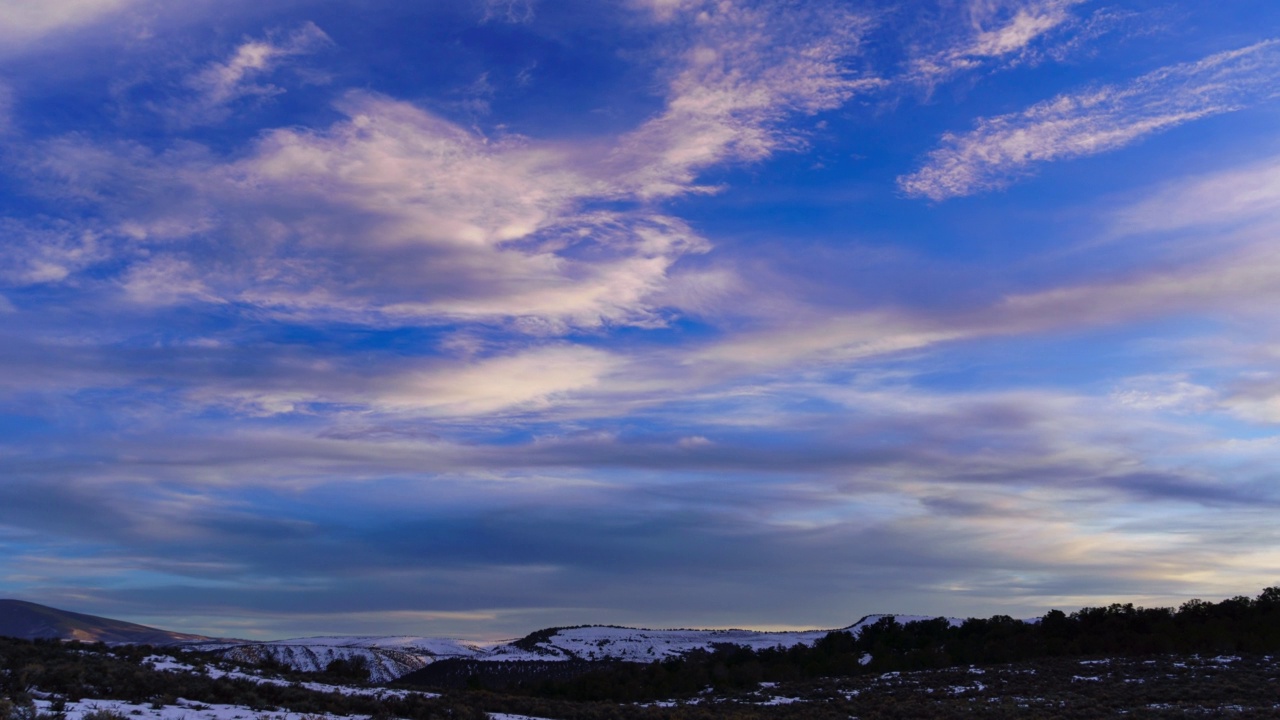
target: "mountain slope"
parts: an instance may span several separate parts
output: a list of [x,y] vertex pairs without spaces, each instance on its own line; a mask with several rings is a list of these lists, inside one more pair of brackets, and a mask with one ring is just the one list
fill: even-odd
[[[261,662],[270,659],[296,670],[312,672],[322,670],[333,660],[363,658],[375,682],[386,682],[416,671],[440,660],[455,659],[485,663],[522,662],[616,661],[645,663],[680,656],[696,650],[712,650],[717,645],[732,644],[759,649],[814,644],[832,630],[769,632],[749,630],[655,630],[608,626],[583,626],[540,630],[517,640],[485,646],[451,639],[423,637],[369,637],[349,636],[321,637],[241,644],[198,644],[195,649],[214,650],[235,661]],[[873,614],[844,629],[857,635],[861,629],[886,616]],[[901,623],[931,618],[895,615]],[[949,619],[953,625],[963,621]]]
[[236,661],[256,663],[271,660],[295,670],[310,672],[324,671],[333,660],[362,659],[369,670],[372,682],[387,682],[420,669],[437,660],[452,658],[474,659],[488,654],[485,649],[456,640],[440,638],[398,636],[383,637],[338,636],[294,639],[266,642],[226,644],[216,643],[194,645],[191,649],[216,651],[223,656]]
[[112,644],[142,644],[163,645],[211,640],[203,636],[179,633],[96,616],[66,611],[28,602],[9,599],[0,599],[0,636],[28,639],[56,639],[92,642],[102,641]]
[[[454,659],[481,662],[560,661],[616,661],[644,663],[683,655],[696,650],[711,650],[726,643],[758,649],[780,646],[813,645],[831,630],[772,632],[748,630],[655,630],[608,626],[585,626],[542,629],[514,641],[483,645],[448,638],[401,636],[329,636],[262,642],[217,639],[175,632],[13,600],[0,600],[0,635],[27,639],[48,638],[117,644],[188,645],[191,649],[210,651],[238,661],[256,663],[274,661],[298,671],[313,672],[324,671],[335,660],[363,659],[373,682],[387,682],[419,670],[439,660]],[[856,634],[884,616],[875,614],[843,629]],[[903,623],[927,618],[912,616],[893,616]]]

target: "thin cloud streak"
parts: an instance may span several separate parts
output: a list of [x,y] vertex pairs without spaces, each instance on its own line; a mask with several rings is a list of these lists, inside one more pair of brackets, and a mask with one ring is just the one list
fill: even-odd
[[938,201],[1001,189],[1032,173],[1037,164],[1083,157],[1119,149],[1149,135],[1206,117],[1236,111],[1275,97],[1280,74],[1280,41],[1268,40],[1240,49],[1216,54],[1195,62],[1165,67],[1123,85],[1111,85],[1072,94],[1064,94],[1016,113],[978,120],[976,130],[963,134],[946,134],[921,169],[898,179],[899,188],[908,195]]
[[958,38],[950,38],[950,46],[932,53],[918,54],[910,60],[906,77],[909,82],[922,84],[931,90],[941,83],[963,73],[979,70],[992,63],[1000,63],[1007,67],[1037,59],[1036,44],[1047,36],[1075,25],[1079,21],[1070,11],[1085,0],[971,0],[965,7],[967,18],[951,20],[961,27]]
[[164,114],[174,122],[183,127],[205,124],[216,124],[224,120],[230,111],[228,106],[239,100],[250,97],[265,98],[284,92],[280,87],[254,81],[273,71],[289,58],[310,54],[332,44],[331,39],[314,23],[307,22],[290,32],[256,40],[247,40],[238,46],[226,61],[210,63],[186,79],[185,84],[196,96],[185,104],[164,109]]
[[33,41],[60,30],[78,27],[90,24],[130,6],[140,4],[140,0],[43,0],[39,2],[29,2],[25,0],[1,0],[0,5],[0,40],[17,45]]

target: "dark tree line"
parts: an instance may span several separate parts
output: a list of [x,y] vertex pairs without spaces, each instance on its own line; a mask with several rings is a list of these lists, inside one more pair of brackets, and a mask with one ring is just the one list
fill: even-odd
[[[206,662],[205,656],[143,646],[116,646],[0,638],[0,695],[8,704],[7,715],[0,713],[0,720],[55,720],[56,714],[36,718],[30,710],[34,692],[50,694],[65,702],[86,699],[116,699],[138,704],[149,703],[157,707],[175,703],[180,698],[207,704],[241,705],[260,712],[271,712],[281,708],[295,712],[406,718],[410,720],[488,718],[484,713],[465,704],[419,695],[380,699],[350,694],[313,692],[298,684],[265,684],[244,678],[214,677],[198,672],[159,672],[142,663],[143,658],[158,653],[180,656],[183,660],[197,666]],[[334,668],[339,675],[320,675],[319,679],[350,680],[352,675],[367,674],[367,665],[348,662]]]
[[[414,720],[483,718],[494,711],[571,720],[701,720],[705,718],[748,718],[945,717],[977,707],[967,698],[919,693],[883,680],[890,671],[929,670],[946,685],[968,675],[965,666],[1013,664],[1040,669],[1029,674],[1011,670],[1012,681],[1050,683],[1018,694],[1057,692],[1075,715],[1065,714],[1067,705],[1041,707],[1044,717],[1090,717],[1121,704],[1135,692],[1121,681],[1082,689],[1071,679],[1081,657],[1112,657],[1251,655],[1280,652],[1280,588],[1267,588],[1257,598],[1235,597],[1216,603],[1193,600],[1177,608],[1146,608],[1116,604],[1068,613],[1053,610],[1032,623],[1001,616],[969,620],[955,627],[943,618],[901,624],[887,617],[854,633],[832,632],[813,645],[759,650],[727,645],[649,664],[627,663],[474,663],[452,669],[477,673],[471,681],[448,676],[452,691],[442,698],[417,695],[381,699],[311,691],[297,684],[265,685],[241,678],[213,678],[201,672],[156,672],[141,662],[156,651],[176,656],[195,667],[212,660],[209,656],[143,647],[0,639],[0,720],[60,720],[58,705],[39,714],[30,702],[37,691],[65,701],[96,697],[165,706],[181,698],[201,703],[244,705],[266,714],[280,710]],[[711,703],[673,707],[646,707],[621,703],[696,697],[710,687],[723,697],[759,698],[760,682],[786,682],[791,689],[808,687],[816,702],[769,707]],[[1275,667],[1259,661],[1264,676],[1223,675],[1212,683],[1228,701],[1239,694],[1231,683],[1244,681],[1271,693]],[[368,672],[360,662],[343,661],[319,676],[294,675],[294,679],[354,679]],[[990,716],[1029,717],[1021,706],[993,694],[981,703]],[[877,691],[854,697],[821,689],[834,683],[875,684]],[[500,682],[486,683],[487,666],[501,666],[505,673]],[[1182,686],[1165,684],[1153,697],[1173,699]],[[1153,716],[1150,708],[1138,707],[1136,716]],[[1152,676],[1152,684],[1169,673],[1167,668]],[[1163,657],[1164,666],[1186,665]],[[1204,700],[1191,692],[1186,702]],[[123,720],[104,716],[89,720]]]
[[766,681],[774,682],[975,665],[1013,663],[1045,658],[1104,656],[1126,657],[1175,653],[1263,653],[1280,651],[1280,588],[1271,587],[1255,598],[1239,596],[1216,603],[1193,599],[1177,608],[1146,608],[1123,604],[1087,608],[1068,614],[1054,609],[1036,621],[1025,622],[1006,616],[967,620],[956,627],[944,618],[901,623],[888,616],[863,628],[856,636],[848,631],[833,631],[813,645],[757,650],[731,644],[647,664],[614,663],[568,679],[546,679],[501,684],[502,689],[539,697],[624,702],[690,696],[710,688],[720,692],[751,689]]

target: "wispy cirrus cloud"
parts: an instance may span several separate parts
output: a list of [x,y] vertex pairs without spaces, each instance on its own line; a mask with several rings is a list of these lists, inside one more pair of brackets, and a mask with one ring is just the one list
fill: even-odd
[[1145,199],[1125,207],[1114,214],[1115,232],[1129,234],[1226,228],[1271,223],[1280,215],[1280,158],[1270,157],[1244,166],[1176,181]]
[[[335,105],[347,118],[321,128],[286,127],[265,132],[234,161],[220,160],[193,142],[160,154],[136,145],[98,146],[80,137],[54,139],[32,160],[49,192],[101,205],[112,215],[99,223],[139,264],[122,272],[120,282],[135,302],[244,302],[286,313],[396,322],[498,321],[540,334],[605,324],[662,325],[675,294],[665,292],[679,259],[707,250],[709,244],[686,224],[647,205],[649,200],[700,191],[696,177],[706,169],[732,161],[757,161],[800,141],[780,124],[786,117],[832,109],[877,81],[851,73],[844,63],[856,53],[867,19],[825,5],[797,17],[762,6],[694,4],[661,20],[681,26],[681,43],[659,54],[668,86],[666,109],[619,137],[576,145],[512,136],[491,138],[413,105],[369,92],[349,91]],[[188,81],[197,98],[173,103],[167,112],[188,124],[217,120],[239,98],[275,91],[259,79],[280,62],[329,43],[323,32],[309,22],[287,35],[245,42],[227,59],[210,64]],[[179,271],[204,266],[198,282]],[[631,204],[612,208],[588,207],[600,201]],[[123,174],[133,191],[119,196]]]
[[1235,111],[1275,97],[1280,74],[1280,41],[1270,40],[1239,49],[1216,54],[1198,61],[1161,68],[1123,85],[1112,85],[1059,96],[1016,113],[978,120],[976,129],[965,134],[944,134],[940,147],[930,153],[922,169],[899,178],[899,186],[907,195],[942,200],[999,189],[1031,173],[1037,164],[1087,156],[1118,149],[1154,133],[1209,116]]
[[732,4],[697,1],[669,2],[659,0],[646,4],[660,22],[688,24],[692,30],[692,42],[675,50],[677,57],[664,111],[621,139],[612,159],[627,182],[641,198],[661,198],[704,189],[694,187],[698,172],[727,161],[757,161],[798,142],[799,137],[781,128],[780,120],[799,114],[812,114],[841,106],[857,93],[882,86],[885,81],[851,66],[867,33],[875,24],[872,17],[837,6],[822,4],[782,10],[763,3]]
[[353,367],[340,370],[334,367],[304,372],[302,377],[274,374],[221,386],[218,390],[194,392],[193,401],[227,407],[259,416],[308,411],[308,407],[322,404],[354,407],[366,412],[422,418],[451,418],[473,420],[501,415],[534,413],[569,403],[574,396],[593,389],[621,365],[620,359],[605,351],[573,345],[551,345],[469,360],[449,358],[381,366],[376,374],[353,375]]
[[509,23],[528,23],[535,17],[534,0],[483,0],[483,13],[481,22],[499,21]]
[[230,111],[229,106],[239,100],[250,97],[268,97],[284,92],[280,87],[259,81],[290,58],[313,53],[331,44],[331,39],[315,23],[307,22],[289,32],[272,34],[264,38],[247,40],[239,45],[227,60],[209,63],[186,79],[185,85],[195,96],[186,101],[163,107],[163,113],[182,126],[214,124],[223,120]]
[[0,231],[8,241],[0,250],[0,280],[12,287],[18,287],[61,282],[70,276],[112,256],[115,251],[114,243],[92,228],[78,228],[67,222],[24,222],[8,218],[0,218]]
[[1041,41],[1080,23],[1073,10],[1087,0],[972,0],[960,8],[944,14],[941,24],[950,31],[943,34],[942,48],[936,47],[937,41],[917,49],[908,64],[906,80],[931,87],[958,74],[979,69],[992,64],[1013,65],[1039,58]]
[[0,0],[0,44],[20,45],[57,31],[87,25],[128,7],[139,4],[139,0],[43,0],[39,2],[29,2],[25,0]]

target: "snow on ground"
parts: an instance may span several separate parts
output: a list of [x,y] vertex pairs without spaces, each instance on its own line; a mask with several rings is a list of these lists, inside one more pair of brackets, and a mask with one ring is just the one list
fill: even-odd
[[405,650],[369,646],[310,644],[296,644],[292,641],[246,644],[225,649],[220,652],[226,658],[246,663],[260,663],[267,660],[273,660],[295,670],[306,672],[322,672],[335,660],[350,661],[356,659],[363,660],[370,673],[370,679],[374,682],[387,682],[420,669],[436,659],[433,655]]
[[545,720],[547,719],[530,716],[502,713],[488,713],[490,720]]
[[[174,704],[154,709],[150,703],[137,704],[119,700],[86,699],[76,702],[66,701],[65,720],[82,720],[87,715],[97,711],[111,711],[126,717],[141,720],[337,720],[350,720],[369,717],[365,716],[338,716],[320,713],[308,713],[260,711],[237,705],[209,705],[181,699]],[[36,700],[36,707],[43,712],[49,712],[51,703],[47,700]]]
[[[834,630],[825,629],[801,631],[771,632],[748,630],[655,630],[600,626],[560,629],[535,645],[531,652],[512,643],[497,645],[485,656],[476,656],[480,660],[557,660],[577,658],[592,660],[608,659],[635,662],[649,662],[685,654],[695,650],[711,650],[715,645],[726,644],[746,646],[758,650],[781,646],[812,645]],[[915,621],[935,619],[925,616],[893,615],[872,615],[845,629],[857,636],[865,627],[887,617],[893,617],[901,624]],[[962,619],[946,618],[953,627],[964,623]]]
[[372,682],[388,682],[422,668],[436,660],[447,658],[483,658],[489,651],[474,644],[451,638],[408,636],[323,636],[264,642],[221,643],[203,643],[187,646],[194,650],[215,651],[232,660],[249,663],[258,663],[268,660],[279,662],[295,670],[306,672],[323,671],[332,661],[362,659],[369,668]]
[[[556,629],[530,645],[517,640],[485,645],[455,639],[411,636],[330,636],[263,642],[196,644],[191,649],[220,651],[227,658],[252,664],[271,659],[299,671],[320,672],[335,660],[364,659],[374,682],[388,682],[444,658],[459,658],[483,661],[563,661],[575,659],[647,662],[680,656],[696,650],[711,650],[719,644],[742,645],[758,650],[780,646],[812,645],[832,631],[826,629],[783,632],[744,630],[657,630],[602,626]],[[911,615],[872,615],[843,630],[859,635],[863,628],[891,616],[901,624],[935,618]],[[963,623],[962,619],[946,618],[953,627]]]
[[366,687],[330,684],[315,682],[295,682],[279,678],[267,677],[252,674],[233,669],[211,665],[200,668],[181,662],[169,656],[154,655],[146,658],[142,661],[157,670],[173,672],[191,672],[205,674],[213,678],[221,678],[242,679],[261,684],[284,686],[297,685],[314,692],[371,697],[377,698],[404,697],[411,695],[439,697],[438,694],[418,691],[400,690],[378,687]]
[[801,698],[774,696],[768,700],[755,703],[753,704],[767,706],[793,704],[791,703],[802,702]]
[[682,655],[694,650],[710,650],[717,644],[745,645],[756,650],[778,646],[789,647],[800,644],[812,644],[826,635],[830,631],[822,630],[795,632],[764,632],[744,630],[648,630],[598,626],[559,630],[545,641],[536,643],[535,650],[530,651],[512,644],[498,645],[487,656],[476,659],[496,661],[527,660],[566,660],[576,658],[591,660],[611,659],[632,662],[649,662]]

